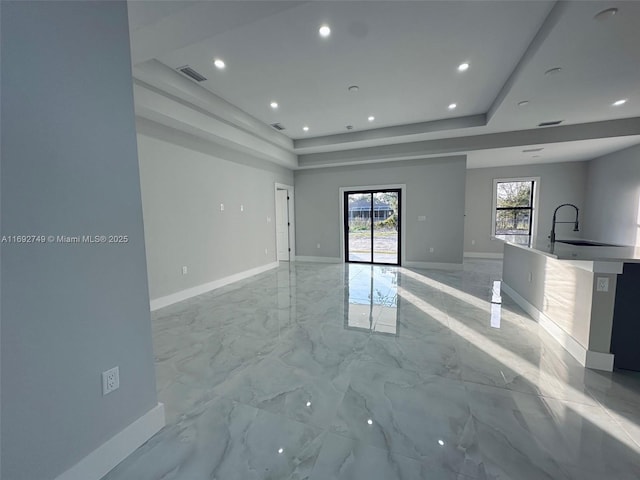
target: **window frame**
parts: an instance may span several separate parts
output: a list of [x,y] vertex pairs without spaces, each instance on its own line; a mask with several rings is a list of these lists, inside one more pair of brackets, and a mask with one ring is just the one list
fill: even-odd
[[[498,207],[497,204],[497,185],[500,183],[533,182],[533,190],[531,210],[530,231],[528,245],[531,245],[537,234],[537,226],[538,216],[537,212],[540,187],[540,177],[509,177],[505,178],[493,178],[492,205],[492,213],[490,238],[508,242],[505,235],[496,234],[496,224]],[[521,209],[529,209],[529,207],[521,207]],[[525,237],[526,235],[520,234],[516,234]]]

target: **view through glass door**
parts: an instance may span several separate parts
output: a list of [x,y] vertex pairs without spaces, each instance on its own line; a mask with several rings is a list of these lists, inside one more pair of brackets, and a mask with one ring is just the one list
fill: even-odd
[[353,191],[344,193],[345,252],[346,262],[400,265],[400,189],[391,190]]

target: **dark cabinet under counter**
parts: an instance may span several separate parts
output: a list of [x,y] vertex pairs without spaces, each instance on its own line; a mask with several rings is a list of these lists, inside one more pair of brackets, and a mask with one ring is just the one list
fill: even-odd
[[611,341],[611,353],[615,354],[614,364],[615,368],[640,371],[640,263],[624,263],[623,273],[617,277],[617,282]]

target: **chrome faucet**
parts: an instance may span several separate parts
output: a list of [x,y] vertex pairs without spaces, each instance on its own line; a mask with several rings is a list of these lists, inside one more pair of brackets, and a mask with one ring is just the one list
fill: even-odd
[[[556,236],[555,229],[557,223],[573,223],[574,227],[573,231],[579,231],[579,219],[578,217],[579,211],[578,207],[574,205],[569,203],[565,203],[560,205],[554,210],[553,217],[552,229],[550,234],[548,238],[549,238],[552,246],[553,246],[556,240]],[[561,222],[557,221],[556,216],[559,209],[565,206],[569,206],[574,208],[576,212],[575,221],[571,222]]]

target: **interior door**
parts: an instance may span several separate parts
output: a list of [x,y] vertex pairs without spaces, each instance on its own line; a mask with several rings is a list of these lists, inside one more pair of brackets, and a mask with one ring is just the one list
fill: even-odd
[[355,263],[369,263],[395,265],[400,265],[400,190],[373,190],[371,191],[353,191],[344,193],[345,261]]
[[276,192],[276,231],[277,253],[277,261],[290,261],[289,231],[289,222],[288,199],[288,191],[284,189],[278,189]]

